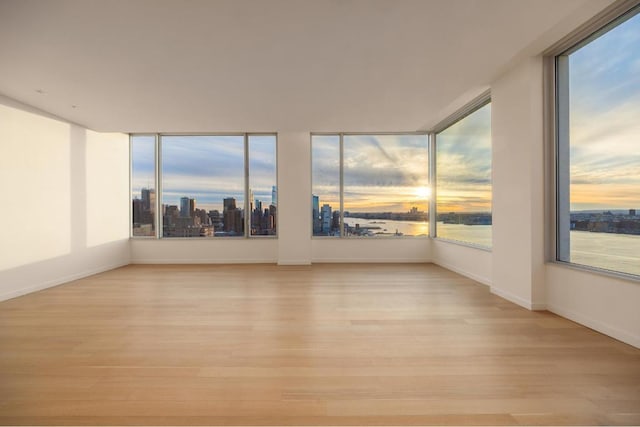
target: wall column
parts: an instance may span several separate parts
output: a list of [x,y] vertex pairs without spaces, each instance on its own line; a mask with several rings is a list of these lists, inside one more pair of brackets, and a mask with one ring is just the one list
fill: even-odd
[[278,134],[278,227],[278,265],[306,265],[311,263],[311,162],[310,137],[309,132],[283,132]]
[[493,270],[492,292],[529,309],[545,309],[544,256],[544,173],[543,100],[543,57],[534,57],[523,62],[500,77],[492,86],[493,196]]

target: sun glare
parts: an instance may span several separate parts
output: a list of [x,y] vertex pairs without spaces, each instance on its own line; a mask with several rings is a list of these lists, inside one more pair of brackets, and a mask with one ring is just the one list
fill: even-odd
[[415,196],[421,199],[430,199],[431,195],[431,188],[427,187],[415,187],[414,192]]

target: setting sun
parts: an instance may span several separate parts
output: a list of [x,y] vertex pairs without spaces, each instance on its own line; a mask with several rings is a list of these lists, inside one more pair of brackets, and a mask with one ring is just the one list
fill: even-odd
[[429,199],[431,196],[431,188],[429,187],[415,187],[414,192],[415,196],[421,199]]

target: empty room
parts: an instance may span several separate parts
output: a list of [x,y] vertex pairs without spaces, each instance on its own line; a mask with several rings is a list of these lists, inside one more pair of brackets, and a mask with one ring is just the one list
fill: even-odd
[[0,425],[640,425],[640,0],[0,0],[0,232]]

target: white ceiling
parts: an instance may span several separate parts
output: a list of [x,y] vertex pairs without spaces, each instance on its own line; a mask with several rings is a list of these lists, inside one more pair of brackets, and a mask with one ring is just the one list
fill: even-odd
[[0,93],[53,114],[100,131],[144,132],[259,131],[389,131],[425,129],[460,99],[481,92],[515,59],[540,47],[540,39],[584,8],[595,10],[605,6],[610,0],[174,0],[0,0]]

